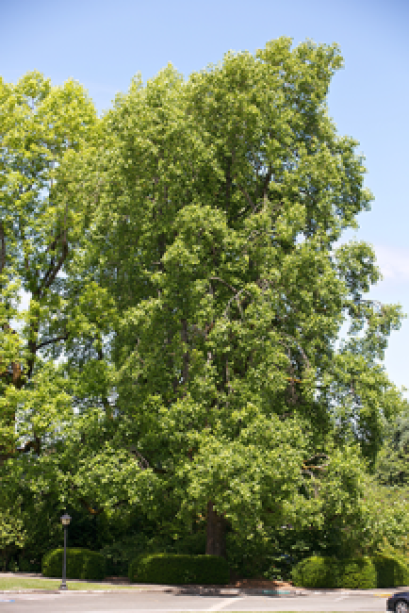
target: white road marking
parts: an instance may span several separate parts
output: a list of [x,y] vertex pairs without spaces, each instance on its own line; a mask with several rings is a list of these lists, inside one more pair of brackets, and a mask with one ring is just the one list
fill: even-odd
[[244,599],[245,598],[239,598],[235,597],[235,598],[224,599],[223,602],[214,605],[210,608],[206,610],[210,612],[213,611],[219,611],[230,604],[233,603],[237,602]]
[[46,600],[55,599],[60,599],[62,595],[58,594],[17,594],[16,593],[15,598],[19,600],[41,600],[48,599]]

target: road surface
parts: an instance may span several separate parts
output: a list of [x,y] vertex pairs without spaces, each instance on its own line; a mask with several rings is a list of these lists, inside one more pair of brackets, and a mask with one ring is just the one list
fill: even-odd
[[337,612],[385,612],[387,594],[358,594],[337,592],[324,594],[320,593],[301,596],[286,596],[226,595],[211,596],[186,594],[172,594],[160,592],[117,593],[85,593],[65,592],[67,593],[47,594],[34,593],[26,594],[0,594],[0,613],[125,613],[206,612],[258,611]]

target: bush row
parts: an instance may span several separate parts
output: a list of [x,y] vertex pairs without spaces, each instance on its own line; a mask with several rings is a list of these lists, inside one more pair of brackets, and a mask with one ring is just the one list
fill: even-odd
[[[409,567],[404,559],[385,554],[370,557],[343,559],[315,556],[304,559],[292,569],[292,578],[295,585],[310,588],[332,588],[369,589],[377,587],[385,588],[409,585]],[[226,560],[217,556],[172,554],[164,553],[160,554],[141,554],[129,564],[129,576],[130,582],[168,584],[225,584],[229,582],[229,568]],[[74,579],[103,580],[106,575],[106,564],[102,554],[85,549],[67,548],[67,578]],[[42,561],[42,572],[45,577],[61,577],[62,567],[63,549],[56,549],[46,554]]]
[[[131,582],[170,584],[187,584],[191,583],[210,584],[226,584],[229,580],[229,568],[226,560],[215,556],[199,555],[165,554],[148,554],[139,556],[129,564],[129,578]],[[67,561],[66,576],[70,579],[77,579],[100,580],[104,579],[106,574],[106,566],[104,557],[99,553],[85,549],[73,548],[67,548]],[[42,561],[42,575],[49,577],[61,577],[62,571],[63,549],[56,549],[46,554]]]
[[[106,576],[105,559],[100,553],[78,548],[67,548],[67,552],[66,563],[67,561],[66,574],[67,578],[74,579],[103,580]],[[60,549],[56,549],[44,555],[42,562],[42,575],[49,577],[62,577],[63,548]]]
[[409,568],[403,560],[387,555],[378,555],[371,558],[367,557],[340,560],[335,558],[314,556],[303,560],[293,568],[292,578],[295,585],[310,588],[332,588],[369,589],[379,587],[392,587],[409,585]]

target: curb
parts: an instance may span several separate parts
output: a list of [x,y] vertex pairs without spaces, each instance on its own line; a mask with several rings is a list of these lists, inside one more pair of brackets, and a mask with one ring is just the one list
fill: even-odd
[[145,593],[162,592],[174,594],[195,595],[206,595],[221,596],[225,595],[238,596],[242,595],[255,596],[269,596],[277,598],[284,597],[295,597],[337,594],[342,594],[346,596],[373,596],[382,598],[386,598],[399,591],[405,590],[407,588],[390,588],[391,591],[381,590],[358,590],[336,589],[327,590],[325,589],[299,589],[287,590],[281,589],[243,588],[233,588],[212,586],[192,585],[168,585],[134,584],[134,588],[125,588],[117,589],[113,584],[112,589],[107,589],[95,590],[91,589],[85,590],[69,590],[49,589],[36,588],[18,589],[0,589],[0,594],[64,594],[68,593],[73,594],[91,594],[117,593],[134,594]]
[[113,593],[122,594],[120,593],[132,594],[161,592],[179,595],[204,595],[221,596],[226,595],[237,596],[244,595],[282,597],[288,597],[305,596],[309,594],[302,590],[275,590],[252,588],[217,588],[198,586],[156,586],[146,585],[128,589],[115,589],[91,590],[66,590],[33,588],[0,590],[0,594],[26,594],[30,593],[45,594],[64,594],[68,593],[73,594],[84,594],[89,593],[96,594]]
[[259,595],[279,597],[288,596],[286,597],[308,595],[305,590],[281,590],[254,588],[232,588],[212,586],[192,585],[188,584],[182,585],[168,585],[134,584],[134,587],[128,589],[124,588],[118,589],[114,586],[110,589],[92,590],[94,589],[76,590],[67,590],[34,588],[18,589],[0,589],[0,594],[21,593],[42,593],[46,594],[73,593],[77,593],[81,594],[88,593],[100,594],[109,593],[132,593],[137,594],[143,592],[162,592],[175,594],[194,595],[229,595],[233,596],[246,595]]

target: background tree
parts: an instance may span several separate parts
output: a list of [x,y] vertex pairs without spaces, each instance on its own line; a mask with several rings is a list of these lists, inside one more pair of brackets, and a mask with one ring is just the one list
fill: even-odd
[[[45,548],[55,530],[60,501],[52,484],[52,474],[42,472],[41,456],[50,453],[66,422],[73,420],[73,405],[67,391],[67,382],[54,359],[74,330],[67,325],[69,318],[67,302],[64,295],[67,277],[67,265],[78,247],[78,241],[86,224],[86,216],[73,199],[63,173],[65,160],[78,153],[96,130],[97,121],[94,107],[81,86],[72,80],[61,86],[54,86],[38,72],[27,73],[15,86],[0,80],[0,396],[0,457],[2,492],[0,513],[12,513],[16,521],[3,520],[3,531],[13,534],[20,529],[26,533],[25,543],[28,547],[35,534]],[[51,526],[47,514],[52,508],[56,516]],[[22,545],[22,538],[13,540]]]

